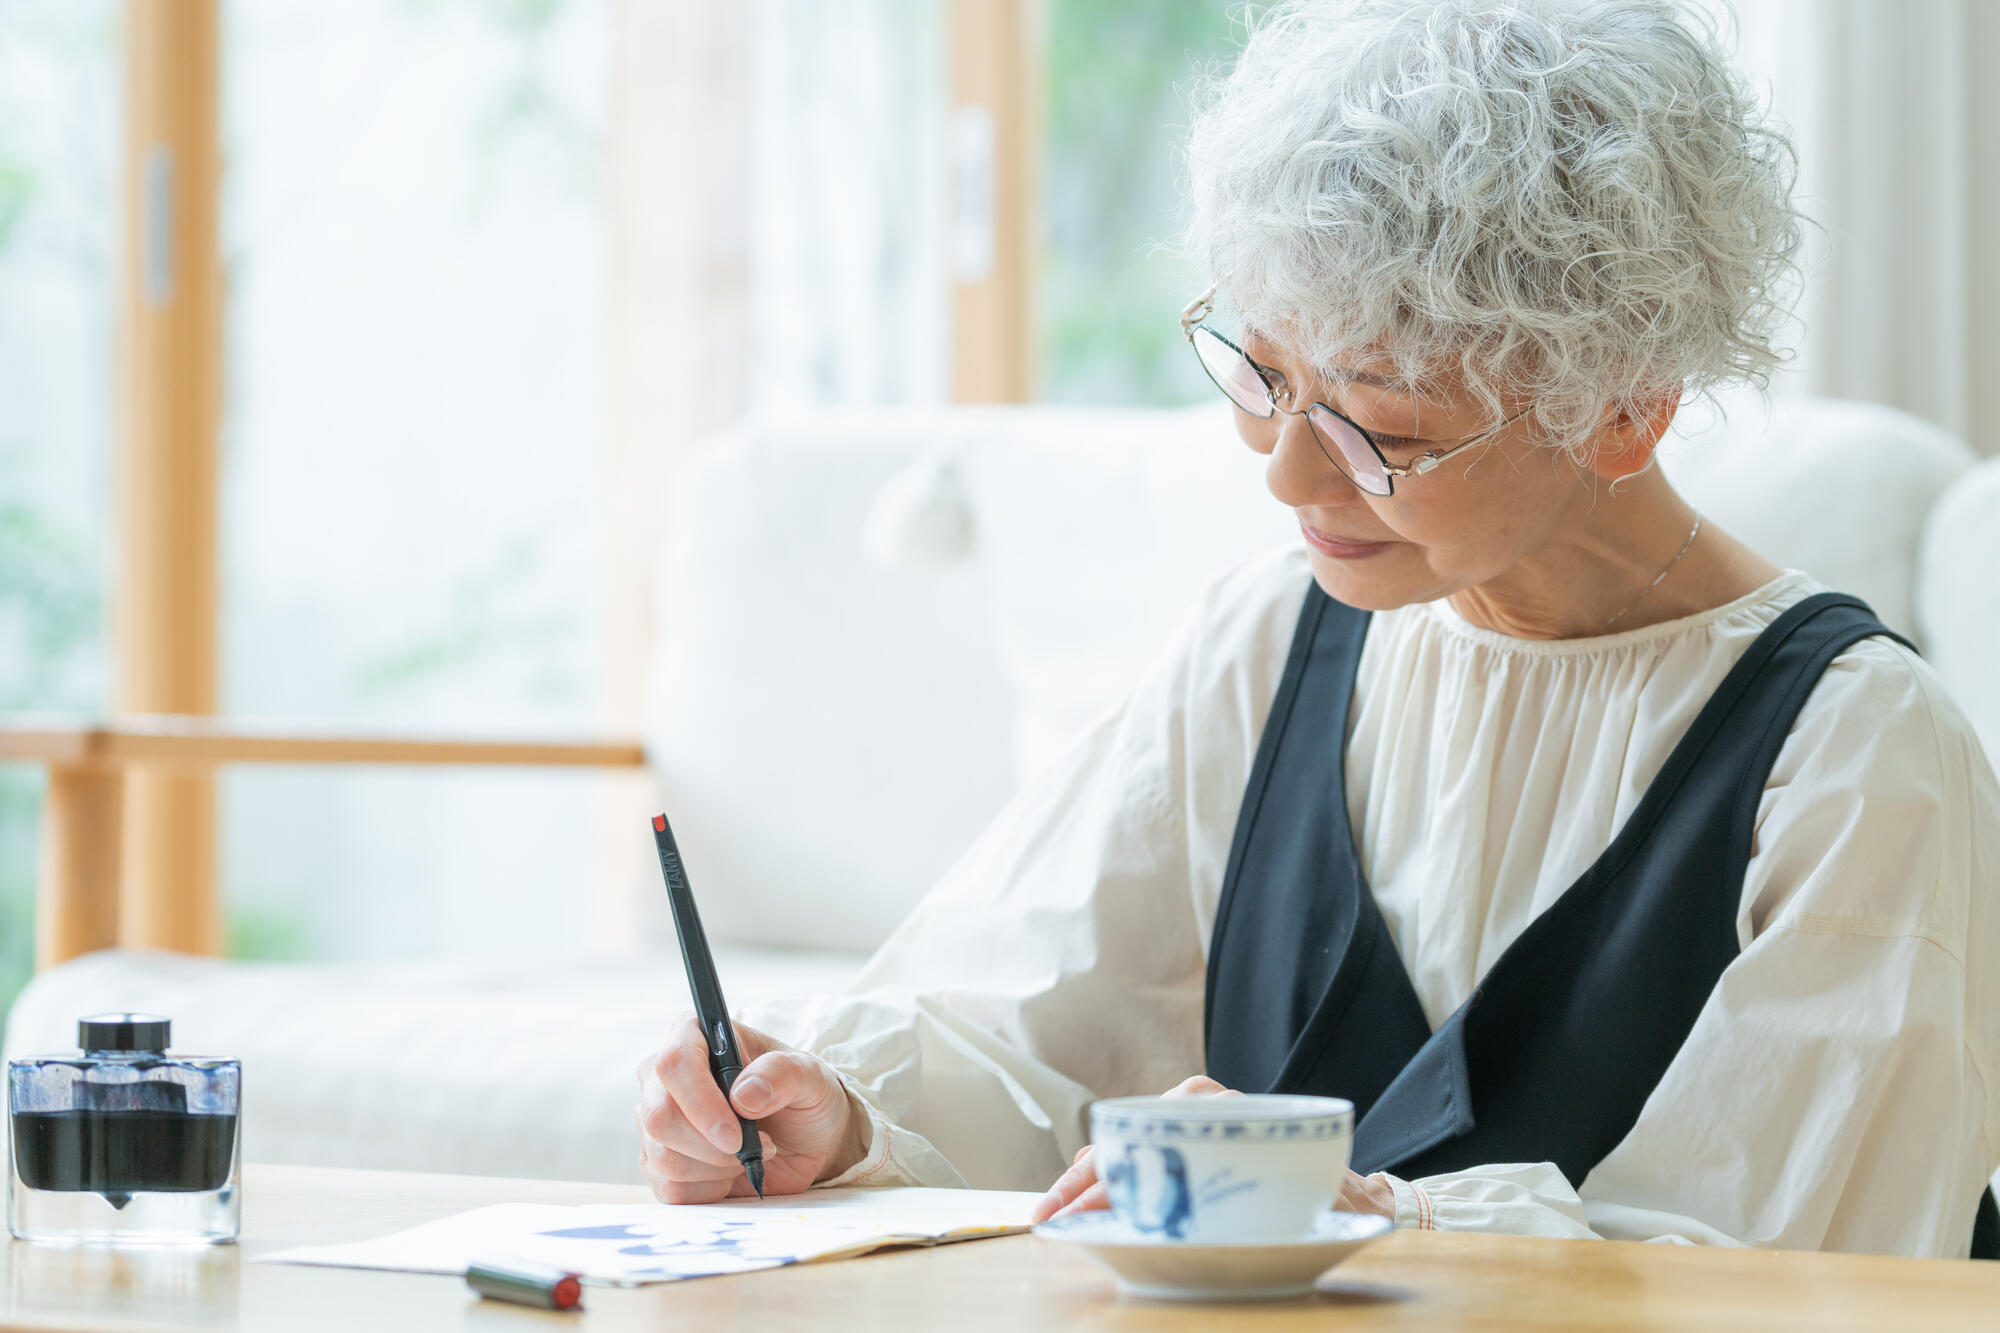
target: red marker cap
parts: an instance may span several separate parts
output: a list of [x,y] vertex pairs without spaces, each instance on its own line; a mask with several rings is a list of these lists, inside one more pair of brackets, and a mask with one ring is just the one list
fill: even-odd
[[580,1309],[581,1286],[577,1275],[555,1268],[510,1261],[506,1263],[483,1262],[471,1264],[466,1271],[466,1282],[482,1296],[545,1309],[566,1310]]

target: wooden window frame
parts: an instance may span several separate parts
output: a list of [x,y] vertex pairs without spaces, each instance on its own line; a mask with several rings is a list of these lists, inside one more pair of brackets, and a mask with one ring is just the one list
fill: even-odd
[[952,398],[959,403],[1031,402],[1035,392],[1034,252],[1038,238],[1037,182],[1040,153],[1041,60],[1045,29],[1041,0],[952,0],[950,18],[950,107],[951,181],[954,245]]
[[[123,37],[124,144],[120,188],[124,242],[118,285],[116,496],[118,552],[112,598],[115,710],[134,713],[213,714],[218,695],[218,440],[222,392],[222,281],[219,254],[219,0],[126,0]],[[123,888],[118,940],[128,945],[215,954],[223,937],[216,897],[215,793],[212,775],[140,768],[123,783]],[[85,803],[101,807],[119,799],[103,782],[78,778],[95,792]],[[122,854],[106,847],[87,854],[99,860]]]

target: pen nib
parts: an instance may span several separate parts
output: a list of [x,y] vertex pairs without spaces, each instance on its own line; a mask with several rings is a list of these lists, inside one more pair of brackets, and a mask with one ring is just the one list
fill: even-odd
[[753,1160],[746,1165],[746,1170],[750,1183],[761,1201],[764,1197],[764,1170],[761,1160]]

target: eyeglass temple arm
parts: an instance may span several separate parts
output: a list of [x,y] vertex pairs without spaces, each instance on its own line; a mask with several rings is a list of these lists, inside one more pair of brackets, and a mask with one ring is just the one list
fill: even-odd
[[[1441,453],[1433,450],[1418,457],[1408,466],[1384,465],[1385,474],[1394,477],[1406,477],[1427,473],[1457,454],[1482,442],[1489,436],[1526,414],[1529,408],[1515,415]],[[1184,307],[1180,314],[1180,325],[1184,338],[1191,342],[1193,329],[1212,312],[1219,284],[1211,284],[1204,293]],[[1277,408],[1276,394],[1272,391],[1269,395],[1273,408]]]
[[1530,409],[1525,410],[1473,436],[1443,452],[1429,451],[1419,456],[1406,466],[1384,465],[1384,471],[1389,476],[1401,478],[1427,473],[1452,457],[1483,442],[1490,436],[1527,413]]
[[1218,285],[1212,285],[1200,296],[1183,308],[1180,315],[1180,326],[1185,338],[1191,342],[1193,329],[1198,324],[1212,312],[1214,307],[1214,297],[1218,289]]

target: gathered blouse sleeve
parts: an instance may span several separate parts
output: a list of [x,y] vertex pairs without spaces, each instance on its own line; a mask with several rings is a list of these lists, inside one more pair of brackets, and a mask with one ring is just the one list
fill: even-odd
[[1885,640],[1867,640],[1833,661],[1785,744],[1763,793],[1738,925],[1742,946],[1629,1134],[1574,1190],[1551,1163],[1510,1163],[1395,1184],[1402,1224],[1642,1240],[1964,1257],[1980,1192],[2000,1160],[2000,902],[2000,791],[1975,733],[1920,659]]
[[1088,1139],[1087,1106],[1098,1097],[1160,1092],[1201,1071],[1206,945],[1235,815],[1305,588],[1296,563],[1274,558],[1239,567],[1209,587],[1132,693],[1021,789],[881,947],[847,993],[749,1006],[745,1021],[825,1058],[869,1112],[868,1152],[860,1164],[825,1184],[887,1183],[1045,1189]]

